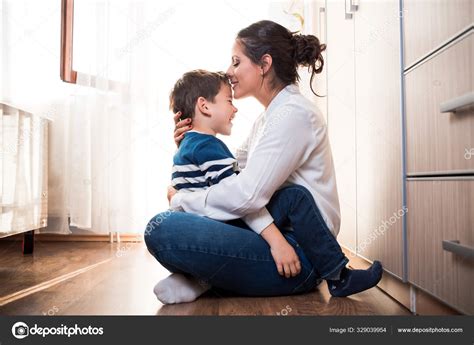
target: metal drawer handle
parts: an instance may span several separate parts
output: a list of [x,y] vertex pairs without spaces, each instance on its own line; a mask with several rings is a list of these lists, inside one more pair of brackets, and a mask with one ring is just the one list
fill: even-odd
[[442,243],[442,249],[453,253],[460,256],[470,259],[474,258],[474,247],[467,246],[461,245],[459,241],[457,240],[450,240],[452,241],[443,240]]
[[440,112],[443,113],[455,112],[459,109],[472,105],[474,105],[474,92],[470,92],[463,95],[444,102],[440,104]]

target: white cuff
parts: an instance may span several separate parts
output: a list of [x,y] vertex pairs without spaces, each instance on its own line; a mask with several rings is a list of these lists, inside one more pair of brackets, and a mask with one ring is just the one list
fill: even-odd
[[256,212],[249,214],[245,215],[242,219],[253,231],[259,234],[267,227],[274,222],[273,218],[266,208],[267,207],[263,207],[262,209]]
[[181,194],[179,193],[177,193],[172,197],[170,205],[170,209],[177,209],[181,207],[180,202],[181,204]]

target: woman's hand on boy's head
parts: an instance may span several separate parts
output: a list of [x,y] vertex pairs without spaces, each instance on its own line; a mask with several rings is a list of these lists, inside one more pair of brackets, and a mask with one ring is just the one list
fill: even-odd
[[181,112],[177,112],[174,116],[175,128],[174,135],[174,139],[177,146],[178,148],[179,146],[181,141],[184,137],[184,133],[192,129],[192,119],[188,118],[180,121],[180,118],[182,114]]
[[167,197],[169,201],[169,204],[171,204],[171,200],[173,197],[177,192],[178,191],[171,186],[168,186]]

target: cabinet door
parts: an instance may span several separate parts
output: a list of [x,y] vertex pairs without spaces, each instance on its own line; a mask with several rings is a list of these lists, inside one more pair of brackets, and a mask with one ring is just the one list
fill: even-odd
[[356,240],[356,186],[355,169],[356,165],[355,136],[354,59],[354,21],[345,19],[345,1],[339,1],[328,1],[326,9],[327,31],[327,86],[328,126],[330,141],[332,149],[337,180],[337,184],[341,210],[341,227],[338,237],[339,243],[355,252]]
[[399,53],[399,0],[388,0],[380,2],[362,0],[354,16],[355,30],[355,73],[357,172],[357,244],[358,254],[371,260],[380,259],[386,269],[396,275],[401,277],[403,273],[402,217],[405,212],[402,206],[402,137],[400,103],[400,91],[401,75]]

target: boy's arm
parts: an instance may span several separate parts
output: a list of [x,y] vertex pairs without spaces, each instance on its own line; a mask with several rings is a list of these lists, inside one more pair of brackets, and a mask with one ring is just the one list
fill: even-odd
[[287,241],[273,222],[261,232],[261,235],[270,247],[270,250],[278,271],[280,275],[285,275],[286,278],[294,277],[300,273],[301,269],[301,264],[299,258],[294,249]]
[[196,146],[192,156],[193,163],[199,166],[203,175],[202,180],[204,182],[209,186],[217,184],[222,180],[235,174],[234,170],[237,164],[237,160],[232,155],[218,140],[217,138],[211,137],[210,138]]

